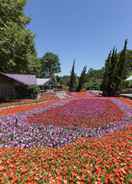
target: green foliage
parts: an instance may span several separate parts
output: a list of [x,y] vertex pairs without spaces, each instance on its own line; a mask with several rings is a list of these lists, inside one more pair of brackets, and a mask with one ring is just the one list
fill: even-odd
[[59,88],[63,89],[64,90],[68,90],[69,83],[70,79],[70,76],[66,75],[62,76],[57,76],[57,81]]
[[103,90],[103,95],[106,96],[113,96],[113,91],[115,87],[114,79],[115,75],[114,72],[115,74],[115,68],[117,64],[117,50],[113,49],[113,50],[112,54],[111,51],[106,61],[105,66],[105,70],[103,82],[102,86]]
[[75,73],[75,62],[74,60],[73,64],[70,77],[69,86],[69,91],[73,91],[71,92],[76,91],[77,87],[77,77]]
[[89,90],[101,90],[101,83],[100,83],[96,81],[90,81],[86,84],[86,88]]
[[52,85],[54,88],[57,87],[57,83],[58,77],[57,79],[56,74],[61,72],[60,61],[59,57],[57,57],[59,56],[51,52],[47,52],[44,56],[44,57],[40,59],[41,63],[41,67],[40,76],[43,77],[48,77],[52,79],[52,81],[53,85]]
[[30,21],[30,19],[24,15],[24,7],[26,3],[26,0],[0,0],[0,71],[8,73],[36,73],[38,70],[37,58],[35,49],[34,44],[34,36],[32,32],[26,28],[26,26]]
[[27,98],[36,98],[40,91],[40,88],[38,86],[34,85],[33,85],[29,87],[28,86],[22,87],[21,86],[16,88],[16,97],[14,98],[20,99],[24,98],[22,99]]
[[126,89],[129,88],[130,82],[129,81],[125,81],[125,79],[122,83],[122,89]]
[[26,25],[30,22],[30,18],[25,16],[23,13],[24,12],[24,8],[26,4],[26,0],[0,0],[0,27],[6,27],[6,25],[10,22],[14,22],[18,24],[18,25],[22,27]]
[[116,96],[120,94],[123,85],[123,81],[126,79],[127,75],[127,65],[126,61],[127,57],[126,53],[127,49],[127,41],[126,39],[123,50],[118,54],[116,49],[113,49],[113,50],[112,54],[111,51],[106,61],[105,65],[105,69],[104,76],[102,84],[103,94],[105,96]]
[[132,88],[132,81],[128,81],[128,88]]
[[79,82],[78,86],[77,91],[81,91],[84,87],[85,88],[86,81],[87,75],[86,74],[87,70],[87,66],[84,66],[84,67],[81,74],[79,78]]
[[95,70],[95,69],[90,68],[87,74],[87,78],[86,87],[88,90],[100,90],[101,88],[101,86],[103,78],[104,72],[104,68],[98,69]]
[[45,77],[52,77],[55,75],[53,74],[60,73],[61,71],[59,57],[55,54],[51,52],[48,52],[48,54],[47,52],[41,60],[42,64],[42,76]]
[[127,62],[127,66],[129,66],[127,68],[128,76],[131,75],[132,75],[132,50],[127,50],[127,57],[126,55],[127,59],[126,58]]
[[27,73],[34,74],[38,77],[40,78],[41,76],[41,67],[42,65],[40,59],[39,59],[34,55],[30,55],[28,58],[28,62]]
[[[80,91],[82,89],[97,90],[101,90],[101,86],[103,78],[104,72],[104,68],[98,69],[94,69],[90,68],[87,73],[83,71],[85,71],[84,67],[82,73],[84,72],[84,76],[86,77],[81,77],[80,75],[79,79],[76,75],[76,85],[73,91],[75,91],[77,89],[78,92],[79,90],[79,84],[81,87]],[[65,88],[70,85],[70,76],[62,76],[64,77],[60,77],[58,81],[60,85],[65,86]],[[77,83],[78,79],[80,84],[79,83],[77,88]],[[82,80],[82,78],[85,78],[85,80]],[[85,67],[86,69],[86,66]]]
[[28,89],[29,91],[29,93],[32,98],[36,98],[40,91],[40,88],[38,86],[34,85],[32,86]]
[[92,78],[92,80],[101,79],[102,81],[104,73],[104,68],[99,69],[95,69],[91,68],[88,70],[87,77],[87,78],[91,80]]

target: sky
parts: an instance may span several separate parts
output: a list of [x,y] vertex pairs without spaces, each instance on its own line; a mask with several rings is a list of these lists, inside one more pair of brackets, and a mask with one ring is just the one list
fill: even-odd
[[132,49],[132,0],[29,0],[25,8],[25,12],[27,16],[31,17],[32,20],[28,28],[32,30],[35,34],[35,41],[37,52],[39,57],[41,57],[47,52],[53,52],[59,55],[62,69],[62,74],[69,74],[74,58],[76,61],[76,73],[80,74],[80,72],[85,64],[89,68],[93,68],[97,69],[102,67],[109,52],[115,45],[119,50],[123,47],[124,41],[127,37],[128,41],[128,45],[129,49]]

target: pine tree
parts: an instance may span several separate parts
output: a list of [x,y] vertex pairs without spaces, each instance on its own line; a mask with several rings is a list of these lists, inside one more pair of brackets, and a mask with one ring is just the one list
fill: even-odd
[[77,78],[75,72],[75,60],[74,60],[71,72],[69,86],[69,91],[76,91],[77,83]]
[[86,80],[87,76],[86,71],[87,73],[87,66],[84,66],[83,70],[82,71],[79,79],[79,83],[78,86],[77,91],[81,91],[84,87]]

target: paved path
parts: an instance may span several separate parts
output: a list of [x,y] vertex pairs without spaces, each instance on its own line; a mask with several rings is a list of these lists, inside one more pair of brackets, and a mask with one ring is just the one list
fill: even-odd
[[132,99],[132,94],[122,94],[119,96],[127,97]]

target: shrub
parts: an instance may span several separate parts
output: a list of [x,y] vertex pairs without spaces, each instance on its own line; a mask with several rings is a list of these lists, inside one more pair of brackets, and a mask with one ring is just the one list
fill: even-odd
[[34,85],[29,88],[29,93],[31,98],[36,98],[37,96],[40,92],[40,88],[38,86]]
[[94,81],[89,81],[87,84],[87,89],[90,90],[100,90],[101,89],[101,85],[100,82]]

